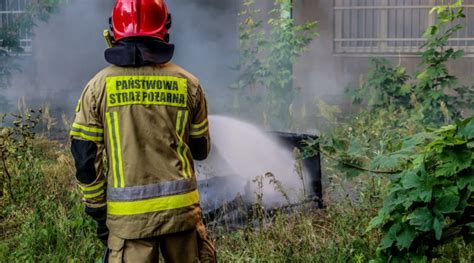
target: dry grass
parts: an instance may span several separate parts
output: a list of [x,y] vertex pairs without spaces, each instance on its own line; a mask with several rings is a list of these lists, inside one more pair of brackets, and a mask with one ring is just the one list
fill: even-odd
[[365,233],[366,224],[375,211],[356,210],[350,209],[339,204],[331,204],[324,210],[303,210],[290,214],[279,213],[268,223],[259,229],[249,228],[231,232],[221,229],[210,229],[215,236],[220,258],[223,262],[364,262],[375,256],[375,250],[379,237],[379,232]]

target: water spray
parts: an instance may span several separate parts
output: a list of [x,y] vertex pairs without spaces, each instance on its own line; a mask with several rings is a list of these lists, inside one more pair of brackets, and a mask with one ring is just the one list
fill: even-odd
[[297,162],[293,152],[294,148],[300,148],[303,141],[316,136],[285,133],[272,133],[266,132],[252,125],[236,119],[222,116],[210,116],[209,119],[212,142],[212,149],[209,158],[205,161],[196,163],[197,174],[201,197],[201,203],[205,216],[210,221],[218,220],[233,214],[232,220],[241,218],[250,212],[253,203],[260,201],[267,211],[283,208],[288,208],[310,202],[315,207],[322,208],[321,172],[319,160],[319,156],[302,161],[301,169],[295,169]]

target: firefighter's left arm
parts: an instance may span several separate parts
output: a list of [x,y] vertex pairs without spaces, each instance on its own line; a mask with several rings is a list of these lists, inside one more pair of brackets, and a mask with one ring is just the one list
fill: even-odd
[[194,159],[197,160],[202,160],[206,159],[210,151],[211,141],[209,131],[208,115],[207,102],[206,98],[201,86],[199,85],[193,112],[192,116],[192,120],[190,134],[190,144],[189,146]]
[[77,183],[82,194],[83,200],[86,206],[86,213],[93,217],[96,221],[104,219],[106,214],[106,178],[103,172],[104,131],[99,111],[99,106],[94,93],[89,85],[88,85],[81,96],[76,109],[76,116],[70,132],[71,140],[71,149],[75,162]]

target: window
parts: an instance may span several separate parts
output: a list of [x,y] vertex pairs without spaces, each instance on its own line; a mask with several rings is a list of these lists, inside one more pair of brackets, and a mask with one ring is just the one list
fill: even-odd
[[[442,0],[334,0],[334,50],[336,54],[361,55],[371,55],[375,54],[388,55],[413,55],[420,51],[419,47],[424,41],[422,36],[426,28],[435,22],[435,14],[428,14],[432,7],[442,3]],[[464,49],[468,55],[474,56],[474,26],[470,26],[474,20],[474,0],[464,0],[466,18],[465,23],[465,28],[456,34],[450,41],[451,47]]]
[[[31,0],[0,0],[0,28],[5,27],[15,22],[18,17],[19,16],[24,13],[24,12]],[[24,50],[25,52],[30,53],[32,50],[32,45],[31,32],[28,30],[21,29],[19,33],[20,35],[20,45]]]

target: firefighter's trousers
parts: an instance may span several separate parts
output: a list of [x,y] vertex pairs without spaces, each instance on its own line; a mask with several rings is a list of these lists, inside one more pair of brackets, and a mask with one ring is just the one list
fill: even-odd
[[180,263],[189,263],[193,262],[212,263],[216,262],[216,252],[212,242],[209,238],[203,225],[196,229],[145,239],[129,240],[125,240],[111,234],[109,237],[108,244],[110,250],[109,263],[138,263],[159,262],[159,252],[167,263],[171,263],[175,262]]

